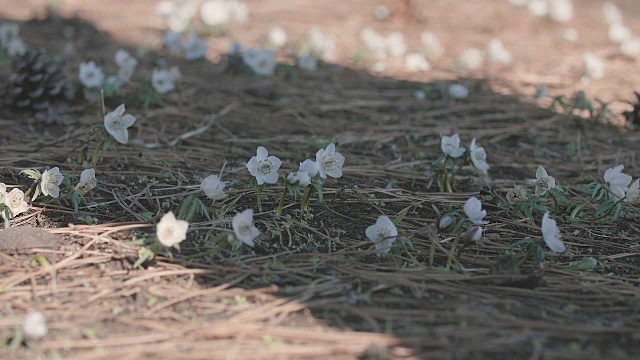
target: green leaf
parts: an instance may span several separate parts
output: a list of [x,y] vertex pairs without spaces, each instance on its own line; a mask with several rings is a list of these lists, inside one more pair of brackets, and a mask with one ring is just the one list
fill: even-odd
[[608,201],[606,202],[598,208],[598,210],[594,213],[594,217],[598,217],[602,215],[606,212],[612,209],[615,205],[615,203],[611,201]]
[[513,248],[521,245],[525,245],[527,246],[531,243],[533,243],[533,240],[529,237],[528,237],[513,243],[514,244],[510,245],[510,248]]
[[41,180],[41,175],[39,171],[34,169],[24,169],[26,170],[22,170],[21,173],[25,174],[36,182]]

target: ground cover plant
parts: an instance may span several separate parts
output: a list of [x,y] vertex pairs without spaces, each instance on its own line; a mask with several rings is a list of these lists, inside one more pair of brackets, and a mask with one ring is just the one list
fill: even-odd
[[[0,195],[4,230],[0,230],[1,358],[350,358],[375,359],[408,358],[633,358],[640,349],[640,264],[638,133],[634,128],[632,106],[626,114],[582,91],[549,94],[539,85],[537,97],[502,93],[511,85],[507,80],[446,74],[427,81],[410,81],[378,75],[397,58],[408,71],[429,71],[441,45],[432,33],[422,36],[426,49],[403,58],[408,45],[396,31],[363,29],[358,35],[366,47],[347,64],[336,60],[336,41],[326,30],[312,29],[295,45],[281,27],[271,27],[256,44],[226,42],[212,59],[208,46],[223,39],[248,16],[241,1],[207,1],[198,17],[185,8],[173,9],[148,42],[132,46],[59,9],[31,21],[0,20],[9,26],[3,29],[2,80]],[[516,60],[499,40],[488,41],[487,59],[501,67]],[[599,80],[599,60],[589,56],[578,80],[582,87]],[[452,59],[453,69],[472,67],[484,50],[468,49]],[[546,16],[564,24],[567,15],[557,8]],[[374,8],[374,18],[384,17],[384,9]],[[152,12],[156,2],[141,2]],[[626,117],[625,127],[613,126]]]

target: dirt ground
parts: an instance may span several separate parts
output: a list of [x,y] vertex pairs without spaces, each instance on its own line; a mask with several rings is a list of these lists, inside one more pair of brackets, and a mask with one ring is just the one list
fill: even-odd
[[[532,17],[504,1],[414,1],[408,11],[401,1],[388,2],[393,14],[387,22],[373,19],[373,1],[248,1],[250,21],[232,25],[226,35],[209,37],[208,61],[185,62],[161,49],[164,22],[154,15],[155,1],[61,1],[55,17],[45,16],[45,1],[0,1],[0,20],[19,21],[25,42],[66,58],[66,74],[75,80],[79,63],[90,58],[108,66],[117,48],[146,49],[133,84],[122,95],[105,99],[110,110],[124,102],[137,119],[129,145],[109,148],[96,167],[99,187],[87,196],[89,205],[79,211],[97,220],[95,226],[74,222],[73,205],[35,202],[29,211],[12,220],[12,228],[35,226],[55,235],[55,245],[39,242],[35,249],[0,250],[0,335],[4,340],[0,358],[122,359],[409,359],[633,359],[640,351],[640,233],[638,208],[625,204],[621,218],[615,222],[573,219],[570,206],[560,211],[558,222],[569,251],[560,255],[548,252],[544,265],[512,264],[525,250],[510,245],[526,237],[540,239],[540,213],[535,224],[503,206],[506,190],[535,176],[537,165],[543,165],[569,193],[572,202],[590,197],[581,187],[620,163],[634,179],[640,176],[638,157],[640,134],[622,127],[619,115],[612,126],[550,110],[550,100],[533,100],[534,85],[547,84],[551,96],[570,96],[579,90],[610,103],[615,112],[629,109],[627,103],[640,88],[640,65],[620,55],[609,41],[600,15],[601,1],[580,0],[576,18],[566,25]],[[263,212],[256,212],[256,224],[262,233],[253,249],[244,249],[239,258],[228,252],[211,255],[210,237],[230,227],[230,218],[239,210],[256,207],[256,194],[244,165],[260,145],[284,160],[283,169],[290,171],[331,141],[347,159],[343,177],[326,185],[324,202],[314,200],[308,214],[292,198],[281,216],[274,213],[283,187],[266,188]],[[83,168],[75,160],[87,128],[102,122],[100,105],[75,98],[63,125],[44,125],[20,113],[0,111],[1,181],[29,187],[21,169],[59,166],[66,173],[79,174]],[[285,28],[293,45],[302,40],[313,25],[338,39],[338,60],[333,64],[323,64],[317,72],[280,72],[268,79],[226,73],[223,55],[232,39],[259,45],[274,24]],[[198,217],[180,251],[133,268],[139,247],[129,242],[153,233],[155,224],[206,176],[223,170],[230,197],[216,204],[198,195],[211,211],[213,219]],[[357,34],[367,24],[383,32],[402,30],[410,49],[418,49],[420,32],[430,29],[440,36],[447,51],[427,73],[407,73],[398,59],[382,74],[370,74],[366,65],[353,63],[353,54],[362,47]],[[466,168],[452,193],[440,193],[425,174],[440,152],[440,135],[459,133],[466,146],[474,136],[486,148],[491,169],[485,179]],[[454,235],[436,231],[439,212],[459,209],[469,196],[481,196],[490,221],[481,243],[464,251],[458,264],[447,266]],[[406,214],[397,227],[416,247],[384,259],[377,258],[363,232],[380,214],[395,217]],[[489,66],[470,73],[451,72],[452,58],[470,46],[482,48],[496,36],[513,52],[516,62],[506,67]],[[178,91],[163,97],[164,105],[144,108],[139,95],[159,58],[179,66],[183,76]],[[14,341],[26,312],[33,309],[46,315],[50,334],[39,341]],[[582,54],[587,50],[607,59],[605,78],[581,84]],[[455,79],[471,88],[469,99],[446,102],[436,89]],[[630,0],[616,2],[624,11],[625,23],[640,34],[640,5]],[[170,147],[169,143],[185,132],[202,127],[214,116],[216,122],[207,132]],[[570,26],[581,34],[577,43],[562,42],[560,32]],[[586,257],[598,261],[593,269],[579,266]],[[413,99],[417,89],[427,89],[427,100]],[[9,70],[9,64],[0,64],[0,75]],[[429,266],[432,248],[436,262]]]

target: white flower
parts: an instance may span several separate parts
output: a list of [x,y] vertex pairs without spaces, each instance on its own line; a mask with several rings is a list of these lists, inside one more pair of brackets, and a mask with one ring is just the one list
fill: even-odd
[[486,153],[484,148],[476,146],[476,138],[473,138],[470,147],[470,156],[473,163],[476,168],[481,171],[488,171],[489,167],[486,161]]
[[387,55],[387,45],[385,37],[384,37],[374,30],[368,27],[366,27],[360,31],[360,39],[363,41],[369,52],[373,53],[378,59],[384,59]]
[[229,0],[229,14],[231,19],[240,23],[246,22],[248,18],[248,9],[247,5],[237,0]]
[[549,11],[549,4],[547,0],[531,0],[528,4],[528,9],[530,14],[537,17],[543,17],[548,15]]
[[561,32],[561,38],[564,40],[568,42],[573,43],[577,42],[579,38],[579,34],[577,30],[574,28],[567,28]]
[[616,44],[621,44],[628,39],[632,37],[632,34],[630,29],[621,23],[617,24],[613,24],[609,27],[608,34],[610,41]]
[[252,48],[248,49],[242,53],[242,59],[244,64],[250,67],[253,67],[258,60],[260,55],[259,53],[261,53],[256,49]]
[[379,216],[375,224],[367,227],[365,233],[370,242],[374,242],[378,253],[388,253],[396,239],[398,234],[397,228],[387,216]]
[[235,235],[237,239],[249,246],[252,247],[254,246],[254,240],[260,233],[258,229],[254,226],[253,219],[253,209],[247,209],[242,212],[235,215],[232,221],[232,227]]
[[10,41],[7,46],[7,55],[11,57],[21,56],[25,54],[26,52],[26,46],[22,39],[21,38],[17,38]]
[[402,32],[393,32],[387,36],[386,42],[387,46],[387,51],[390,56],[395,57],[399,57],[404,55],[406,51],[406,46]]
[[467,98],[469,94],[469,89],[465,86],[461,84],[450,84],[448,87],[448,93],[451,98],[458,100]]
[[308,159],[301,163],[300,164],[300,171],[304,171],[307,172],[310,177],[314,177],[318,174],[320,169],[320,165],[317,162],[310,159]]
[[157,15],[163,18],[167,18],[175,11],[176,5],[173,1],[165,0],[164,1],[160,1],[156,6],[155,11]]
[[209,198],[213,200],[219,200],[223,199],[228,196],[224,193],[224,189],[226,182],[221,181],[220,177],[216,175],[210,175],[203,180],[201,184],[201,189],[205,194]]
[[618,7],[612,2],[606,0],[602,6],[603,16],[608,25],[618,24],[622,23],[623,18],[621,13]]
[[4,183],[0,183],[0,196],[2,196],[6,195],[7,191],[5,190],[7,189],[5,184]]
[[130,55],[127,51],[123,49],[119,49],[115,55],[115,61],[119,68],[118,76],[121,80],[125,82],[130,80],[134,70],[138,64],[138,60],[134,57]]
[[429,63],[422,54],[418,53],[408,53],[405,58],[405,66],[408,71],[412,72],[416,72],[421,71],[419,72],[428,71],[432,69]]
[[505,65],[508,64],[512,61],[512,56],[510,52],[505,48],[502,42],[498,39],[492,39],[489,43],[487,47],[488,60],[494,63]]
[[181,33],[170,30],[168,30],[165,34],[163,38],[163,43],[166,48],[173,54],[177,54],[182,50],[181,37]]
[[41,338],[45,336],[48,332],[48,330],[46,322],[46,318],[39,312],[32,311],[28,313],[22,325],[25,337],[32,340],[36,340]]
[[41,177],[41,181],[40,185],[42,193],[46,196],[50,196],[54,198],[58,198],[59,196],[60,189],[59,187],[64,179],[63,175],[60,172],[58,167],[54,167],[54,168],[44,171]]
[[246,165],[251,175],[255,176],[259,186],[265,183],[274,184],[278,182],[278,170],[283,162],[280,159],[274,156],[269,156],[267,149],[261,146],[257,150],[257,156],[253,156]]
[[[248,51],[243,54],[243,60],[256,74],[264,76],[269,76],[273,74],[277,64],[275,60],[274,54],[271,50],[267,49],[262,50],[248,55],[247,54],[251,51]],[[245,61],[245,54],[248,57]]]
[[444,55],[444,49],[439,40],[435,34],[431,32],[423,32],[421,35],[421,40],[425,48],[426,55],[429,59],[438,57]]
[[6,48],[11,41],[15,39],[19,38],[19,27],[17,23],[7,22],[9,23],[4,23],[0,24],[0,46]]
[[161,244],[167,247],[171,247],[176,245],[186,239],[189,225],[188,221],[182,220],[177,220],[173,212],[167,212],[161,219],[156,228],[156,234],[158,239]]
[[185,54],[185,59],[189,61],[194,60],[205,57],[208,47],[207,42],[203,39],[199,37],[194,33],[189,34],[187,42],[185,43],[183,47]]
[[525,188],[521,186],[517,185],[515,185],[513,189],[509,190],[506,195],[507,201],[512,204],[515,204],[524,202],[528,200],[527,192]]
[[268,43],[276,49],[280,48],[286,45],[288,37],[286,32],[283,28],[278,26],[271,29],[268,34]]
[[585,53],[583,56],[584,75],[588,78],[597,80],[603,78],[605,73],[605,65],[604,61],[600,58],[591,53]]
[[484,55],[482,51],[476,48],[470,48],[465,50],[456,58],[455,62],[454,67],[462,71],[470,71],[479,69],[483,65],[484,61]]
[[191,24],[194,17],[197,11],[198,1],[181,1],[177,2],[172,12],[169,14],[168,21],[169,28],[174,31],[179,32],[185,31]]
[[154,69],[152,73],[152,85],[154,89],[157,93],[162,94],[166,93],[175,89],[175,83],[180,77],[180,73],[177,67],[174,66],[169,69]]
[[475,226],[470,229],[469,229],[465,235],[465,242],[472,242],[476,243],[480,241],[483,233],[483,228],[479,226]]
[[564,23],[568,22],[572,19],[574,14],[572,0],[555,0],[549,1],[548,8],[550,18],[557,22]]
[[620,46],[620,50],[624,56],[635,60],[640,58],[640,38],[635,37],[631,37],[623,42]]
[[508,0],[509,3],[514,6],[519,7],[526,6],[529,2],[531,0]]
[[87,88],[95,88],[100,87],[104,79],[104,74],[100,67],[99,68],[93,60],[88,62],[80,64],[79,75],[79,79],[83,86]]
[[303,186],[307,186],[311,184],[311,178],[307,172],[303,170],[298,170],[300,171],[288,173],[287,180],[290,184],[294,184],[299,181],[299,185],[305,187]]
[[549,189],[555,188],[556,184],[555,178],[548,175],[545,169],[540,165],[539,165],[536,171],[536,179],[527,180],[528,182],[536,185],[535,192],[535,196],[541,196],[546,193]]
[[453,219],[451,216],[447,215],[440,219],[438,226],[438,228],[442,230],[448,227],[453,224]]
[[335,147],[334,143],[330,143],[325,149],[321,149],[317,151],[316,156],[316,162],[319,167],[319,173],[320,177],[324,179],[327,175],[334,178],[338,178],[342,177],[342,168],[344,164],[345,157],[339,153],[335,151]]
[[377,61],[379,62],[375,62],[372,66],[371,69],[373,72],[380,73],[384,72],[386,69],[386,65],[384,62],[380,61]]
[[441,149],[445,155],[449,156],[453,158],[457,158],[463,155],[465,151],[465,147],[460,147],[460,139],[458,134],[454,134],[452,137],[447,136],[443,136],[441,142]]
[[104,118],[104,124],[105,128],[110,135],[117,141],[122,144],[128,144],[128,128],[132,126],[135,122],[136,118],[129,114],[123,116],[125,110],[125,106],[126,105],[122,104],[113,111],[107,114]]
[[616,200],[624,197],[628,187],[632,180],[632,176],[622,173],[624,166],[620,165],[613,168],[607,169],[604,174],[604,180],[608,183],[610,192]]
[[625,199],[628,203],[635,204],[640,204],[640,179],[638,179],[634,182],[633,182],[626,192]]
[[308,34],[308,41],[313,53],[318,56],[325,61],[330,62],[335,60],[336,56],[336,42],[335,38],[325,35],[317,28],[312,28]]
[[224,26],[230,22],[231,15],[231,11],[228,2],[220,0],[211,0],[203,2],[200,8],[200,13],[203,23],[209,26]]
[[304,70],[309,71],[314,71],[317,69],[318,65],[316,58],[312,55],[311,54],[307,54],[302,56],[297,59],[297,63],[298,67]]
[[486,215],[486,210],[482,210],[482,205],[480,201],[475,197],[471,197],[464,203],[463,209],[468,218],[476,225],[488,224],[488,221],[484,221],[483,219]]
[[97,183],[95,175],[95,169],[86,169],[82,171],[79,182],[74,188],[75,191],[81,195],[84,195],[96,187]]
[[[17,188],[12,189],[10,192],[6,193],[6,187],[3,183],[4,191],[0,192],[1,197],[4,204],[11,212],[11,217],[14,217],[21,213],[25,212],[29,209],[29,205],[24,200],[24,192]],[[2,214],[3,218],[5,217],[4,211]]]
[[548,211],[543,215],[541,230],[543,235],[543,239],[552,251],[560,253],[564,252],[567,249],[561,239],[561,235],[557,225],[556,221],[550,218]]

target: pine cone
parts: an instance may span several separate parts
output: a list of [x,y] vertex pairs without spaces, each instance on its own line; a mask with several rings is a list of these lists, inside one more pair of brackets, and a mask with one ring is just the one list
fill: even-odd
[[631,111],[625,111],[623,114],[628,121],[632,124],[638,126],[640,126],[640,93],[636,92],[635,93],[637,99],[636,103],[629,103],[635,108]]
[[67,106],[67,101],[72,98],[72,86],[66,80],[61,63],[51,61],[47,62],[41,61],[41,53],[29,50],[25,55],[15,60],[12,65],[12,71],[2,93],[2,100],[7,108],[18,111],[29,111],[33,113],[36,119],[50,123],[54,122],[63,123],[63,116]]

